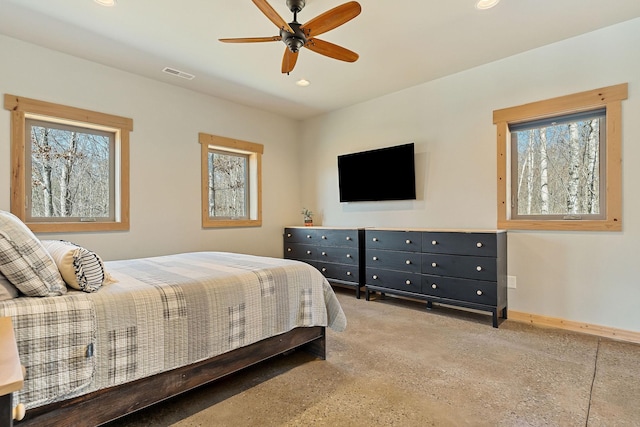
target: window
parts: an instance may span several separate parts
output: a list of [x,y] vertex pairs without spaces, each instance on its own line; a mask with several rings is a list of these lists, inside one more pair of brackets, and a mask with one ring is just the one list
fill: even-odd
[[11,211],[24,221],[34,232],[57,232],[124,230],[129,229],[129,177],[128,173],[129,143],[129,133],[132,129],[132,120],[115,116],[5,94],[5,108],[12,113],[11,141],[12,151]]
[[115,133],[74,126],[65,125],[52,121],[26,119],[26,134],[31,141],[25,144],[26,170],[30,170],[32,174],[26,174],[27,181],[25,186],[26,218],[29,222],[49,221],[52,217],[59,221],[113,221],[115,217],[115,205],[113,201],[115,183],[114,174]]
[[516,124],[509,127],[511,140],[511,173],[511,218],[519,219],[603,219],[606,209],[603,185],[605,180],[599,178],[605,176],[603,156],[606,151],[606,113],[603,108],[593,111]]
[[621,101],[627,98],[627,83],[510,108],[494,111],[494,122],[497,126],[498,160],[498,227],[505,229],[587,230],[604,230],[613,231],[622,229],[621,202]]
[[263,152],[263,145],[217,136],[199,133],[199,141],[201,145],[202,195],[202,221],[203,227],[226,227],[261,226],[261,156]]

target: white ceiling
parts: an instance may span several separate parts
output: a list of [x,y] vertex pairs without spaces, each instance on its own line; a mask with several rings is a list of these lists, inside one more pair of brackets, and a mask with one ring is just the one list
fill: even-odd
[[[302,119],[350,105],[613,24],[640,17],[640,0],[502,0],[493,10],[481,11],[474,9],[475,0],[359,0],[363,11],[358,17],[338,28],[324,34],[320,38],[357,52],[361,58],[355,63],[342,62],[302,49],[296,67],[289,77],[280,73],[284,45],[280,42],[245,44],[227,44],[219,42],[218,38],[266,36],[278,35],[278,30],[250,0],[118,0],[114,8],[99,7],[93,0],[0,0],[0,33],[134,73],[298,119]],[[298,22],[303,23],[347,0],[307,0],[307,5],[298,16]],[[283,0],[268,0],[274,9],[288,22],[293,19]],[[190,81],[162,73],[162,69],[168,66],[197,76]],[[302,77],[312,84],[304,89],[294,85]]]

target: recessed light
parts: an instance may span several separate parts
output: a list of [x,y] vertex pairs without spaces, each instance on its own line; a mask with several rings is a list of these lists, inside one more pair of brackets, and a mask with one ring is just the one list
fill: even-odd
[[297,81],[296,84],[297,85],[301,87],[305,87],[310,85],[310,81],[309,81],[305,79],[301,79]]
[[499,0],[478,0],[475,7],[480,10],[490,9],[498,4]]
[[95,0],[93,1],[100,5],[102,6],[111,7],[112,7],[116,5],[116,0]]

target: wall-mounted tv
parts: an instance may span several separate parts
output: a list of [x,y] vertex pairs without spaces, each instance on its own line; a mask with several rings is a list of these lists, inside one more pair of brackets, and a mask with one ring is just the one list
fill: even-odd
[[338,170],[340,202],[399,200],[409,200],[416,199],[416,189],[414,151],[414,143],[406,144],[338,156]]

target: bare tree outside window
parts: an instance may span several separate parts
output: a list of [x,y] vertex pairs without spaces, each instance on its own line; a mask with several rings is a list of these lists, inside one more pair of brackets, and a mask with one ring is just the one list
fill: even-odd
[[518,124],[510,127],[512,148],[513,173],[518,173],[512,180],[512,216],[516,218],[525,216],[532,217],[557,217],[561,219],[580,219],[584,217],[599,217],[604,210],[605,197],[601,197],[604,172],[601,154],[605,152],[605,111],[599,110],[590,112]]
[[248,165],[248,156],[239,154],[210,151],[208,156],[209,172],[209,214],[211,217],[234,218],[247,218]]
[[87,220],[113,219],[114,215],[113,196],[113,173],[112,162],[114,147],[114,133],[34,120],[27,120],[27,128],[30,132],[31,185],[26,187],[30,193],[30,208],[28,214],[31,220],[58,218],[69,218]]

